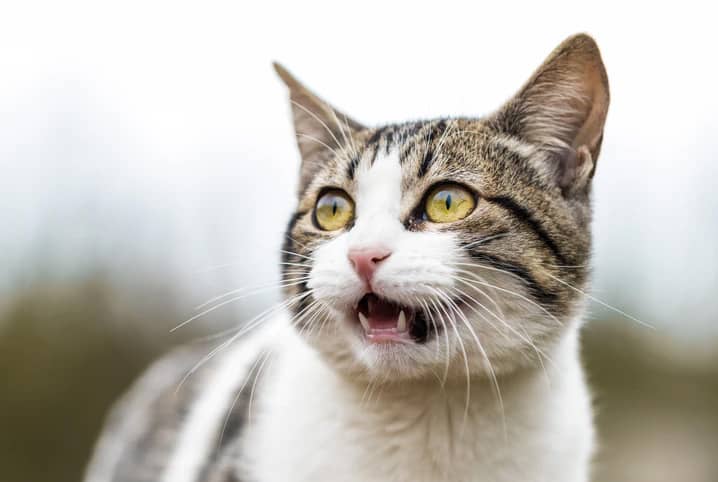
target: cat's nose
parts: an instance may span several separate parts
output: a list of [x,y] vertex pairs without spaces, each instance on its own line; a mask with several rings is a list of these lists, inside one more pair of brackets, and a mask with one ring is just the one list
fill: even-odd
[[391,254],[391,250],[381,247],[372,247],[370,248],[354,248],[349,250],[348,257],[359,277],[368,284],[370,283],[374,274],[380,263],[387,259]]

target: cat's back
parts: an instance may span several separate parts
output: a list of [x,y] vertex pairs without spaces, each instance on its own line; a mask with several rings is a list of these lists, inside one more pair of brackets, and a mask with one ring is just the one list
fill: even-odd
[[96,445],[85,475],[85,482],[127,482],[192,481],[225,482],[235,480],[229,461],[237,458],[231,456],[240,439],[239,435],[245,424],[252,396],[257,384],[257,374],[267,353],[264,339],[261,332],[249,337],[211,345],[204,343],[185,346],[175,349],[151,365],[114,406],[106,419],[102,434]]

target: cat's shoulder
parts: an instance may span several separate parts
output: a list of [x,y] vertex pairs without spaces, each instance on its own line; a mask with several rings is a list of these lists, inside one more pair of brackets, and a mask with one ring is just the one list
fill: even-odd
[[198,383],[207,370],[199,370],[196,377],[189,373],[199,364],[208,351],[205,345],[192,344],[172,349],[151,364],[110,409],[104,423],[102,434],[95,446],[92,458],[86,473],[86,482],[103,482],[113,480],[138,480],[142,477],[153,477],[158,469],[158,461],[167,456],[171,448],[171,441],[182,425],[183,415],[195,397]]
[[[266,346],[266,338],[258,334],[209,342],[193,343],[175,348],[151,364],[109,411],[101,436],[96,445],[85,475],[85,482],[163,480],[184,448],[183,441],[187,432],[207,427],[204,445],[207,451],[225,448],[243,422],[243,415],[240,411],[239,392],[244,392],[253,367],[257,367]],[[198,441],[194,440],[191,450],[197,452]],[[223,443],[217,435],[218,430],[223,433]],[[207,400],[208,395],[217,399]]]

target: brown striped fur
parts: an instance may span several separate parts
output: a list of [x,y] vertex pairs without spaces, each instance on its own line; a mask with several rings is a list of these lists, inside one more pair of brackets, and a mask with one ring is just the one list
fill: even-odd
[[[607,78],[596,43],[587,35],[576,35],[562,43],[511,100],[489,117],[443,119],[367,128],[334,109],[303,86],[278,64],[277,71],[289,88],[298,142],[303,159],[297,211],[287,229],[284,249],[302,256],[284,255],[284,260],[299,263],[319,246],[339,233],[319,230],[312,221],[312,210],[319,194],[328,186],[341,188],[351,195],[356,189],[355,171],[360,165],[372,162],[379,151],[399,148],[403,172],[401,217],[408,230],[447,230],[456,232],[467,245],[485,237],[501,233],[495,240],[470,251],[473,258],[515,274],[528,286],[527,293],[561,321],[566,321],[576,314],[582,298],[576,289],[586,289],[591,246],[590,225],[590,186],[601,144],[609,96]],[[428,224],[414,215],[427,190],[438,182],[447,180],[467,185],[478,194],[478,205],[474,213],[462,221],[445,225]],[[306,286],[287,288],[288,296],[300,293]]]

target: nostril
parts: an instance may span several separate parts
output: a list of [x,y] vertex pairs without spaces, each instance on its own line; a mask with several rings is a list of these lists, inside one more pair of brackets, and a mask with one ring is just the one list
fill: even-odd
[[372,257],[371,260],[372,263],[377,264],[387,259],[391,254],[392,253],[385,253],[387,254],[383,254]]

